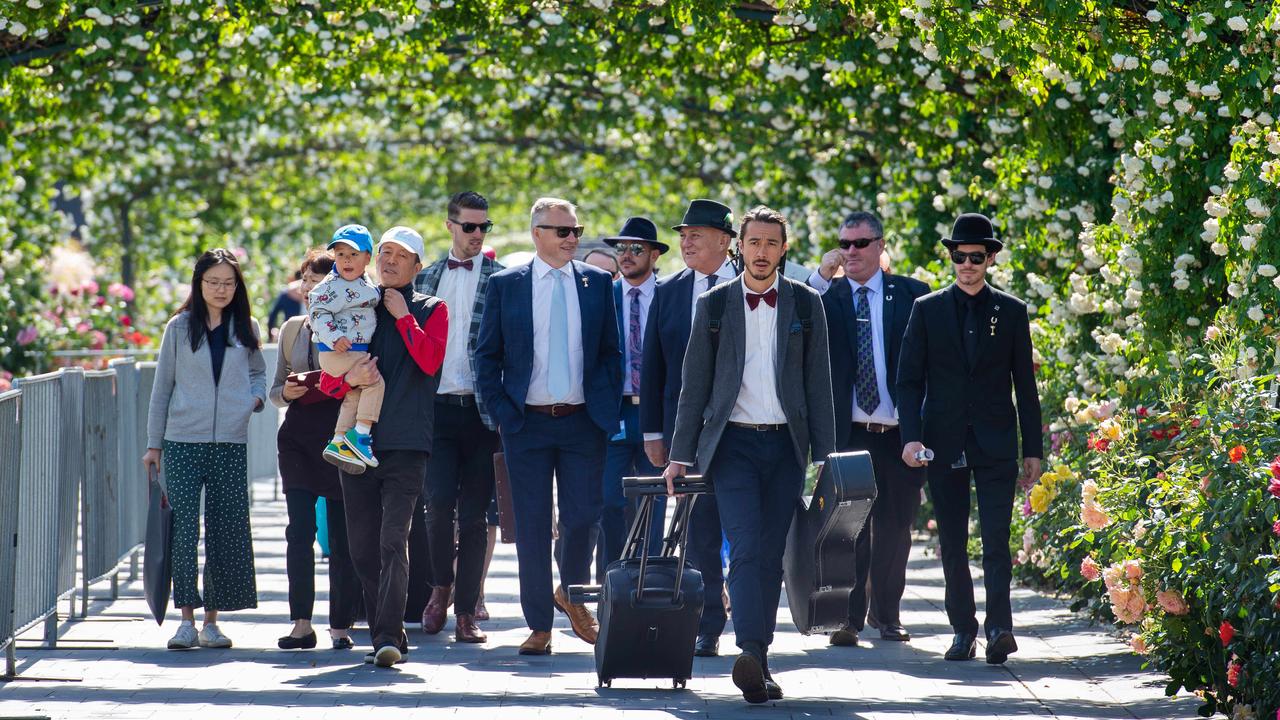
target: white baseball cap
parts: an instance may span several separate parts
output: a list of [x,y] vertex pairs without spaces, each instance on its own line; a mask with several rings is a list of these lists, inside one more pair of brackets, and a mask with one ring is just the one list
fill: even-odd
[[419,262],[422,262],[425,254],[423,237],[411,228],[404,226],[396,226],[389,229],[381,236],[378,247],[379,252],[384,244],[389,243],[397,244],[415,254]]

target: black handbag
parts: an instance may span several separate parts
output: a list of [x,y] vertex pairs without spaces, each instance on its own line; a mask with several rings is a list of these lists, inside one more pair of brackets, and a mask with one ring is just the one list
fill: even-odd
[[169,605],[172,583],[171,546],[173,526],[173,516],[166,492],[157,475],[149,472],[149,503],[144,550],[144,570],[143,577],[144,593],[148,604],[157,623],[162,625]]

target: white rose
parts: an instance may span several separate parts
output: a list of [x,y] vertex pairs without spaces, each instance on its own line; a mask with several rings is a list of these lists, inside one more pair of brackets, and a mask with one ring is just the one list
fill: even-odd
[[1156,104],[1161,107],[1166,107],[1172,99],[1171,93],[1162,90],[1154,93],[1153,98]]
[[1215,82],[1201,87],[1200,91],[1202,95],[1208,98],[1218,98],[1221,94],[1221,90]]
[[1229,28],[1237,32],[1245,32],[1248,28],[1248,22],[1241,16],[1233,16],[1226,22]]
[[1212,243],[1210,248],[1213,253],[1220,256],[1225,256],[1228,252],[1228,247],[1224,243],[1218,242]]
[[1215,325],[1210,325],[1205,329],[1204,337],[1206,341],[1212,341],[1217,339],[1220,335],[1220,331]]
[[1255,322],[1261,322],[1265,316],[1263,311],[1260,305],[1253,305],[1247,312],[1247,316]]
[[1258,266],[1257,270],[1258,274],[1264,277],[1273,277],[1277,275],[1277,269],[1274,265],[1268,264],[1263,264]]
[[1154,73],[1162,75],[1168,74],[1170,71],[1170,67],[1167,61],[1159,59],[1152,63],[1151,69]]
[[1250,197],[1246,201],[1245,205],[1252,216],[1260,218],[1264,218],[1270,216],[1270,210],[1267,206],[1263,205],[1259,199],[1254,197]]
[[1153,23],[1158,22],[1162,19],[1161,13],[1155,10],[1149,10],[1145,16],[1147,20]]

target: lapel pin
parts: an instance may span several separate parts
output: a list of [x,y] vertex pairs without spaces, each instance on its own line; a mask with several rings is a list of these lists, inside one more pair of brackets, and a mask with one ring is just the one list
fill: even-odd
[[582,286],[586,289],[589,285],[589,278],[585,275],[581,277]]
[[893,299],[893,296],[891,295],[886,295],[885,297],[885,301],[890,301],[890,303]]

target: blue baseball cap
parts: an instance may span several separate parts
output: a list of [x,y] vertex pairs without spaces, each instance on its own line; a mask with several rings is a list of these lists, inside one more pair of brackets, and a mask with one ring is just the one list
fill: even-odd
[[373,245],[371,233],[365,226],[357,224],[349,224],[341,227],[335,232],[327,248],[331,249],[337,244],[341,243],[349,246],[360,252],[372,253]]

